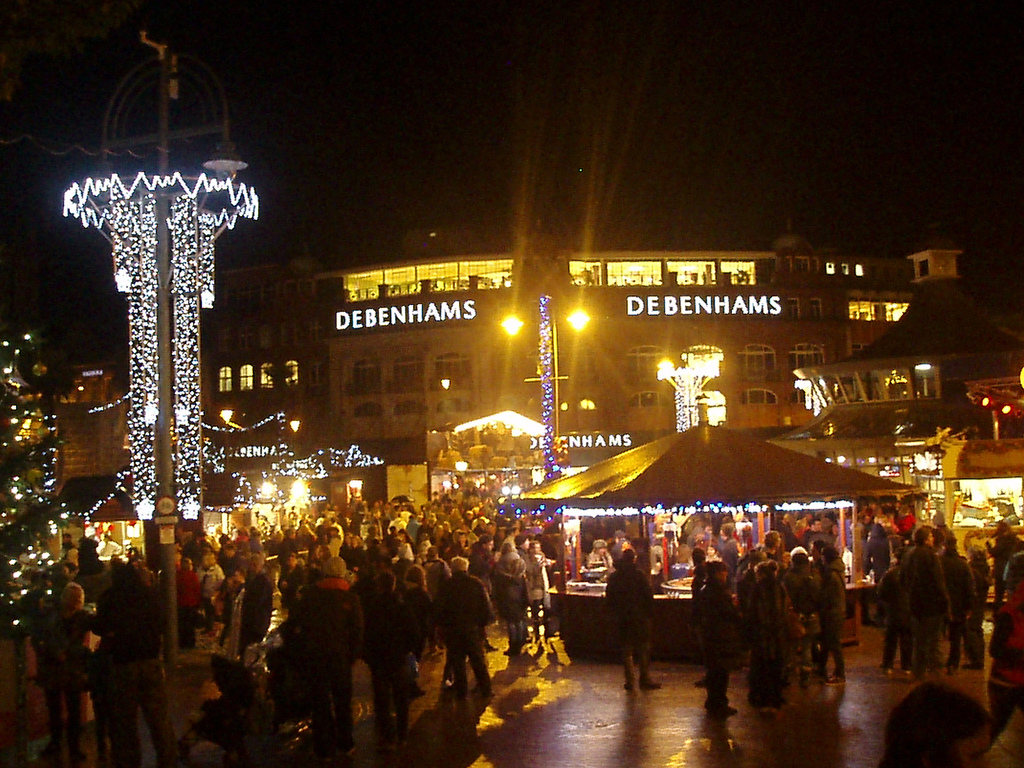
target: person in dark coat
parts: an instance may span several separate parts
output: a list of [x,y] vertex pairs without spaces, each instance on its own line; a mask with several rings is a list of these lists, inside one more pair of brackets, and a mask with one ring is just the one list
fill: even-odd
[[746,618],[752,629],[748,700],[751,705],[765,712],[776,711],[785,703],[782,694],[784,672],[789,641],[788,637],[787,610],[788,597],[778,577],[778,564],[773,558],[756,565],[755,574],[756,581]]
[[885,625],[881,668],[888,677],[895,675],[894,666],[897,646],[900,654],[900,669],[905,676],[911,673],[913,658],[913,638],[911,628],[909,597],[902,575],[902,567],[903,550],[898,550],[893,553],[889,568],[877,587],[877,599],[883,610]]
[[329,558],[323,567],[323,578],[303,590],[291,617],[298,654],[305,662],[305,673],[312,700],[313,745],[315,754],[322,759],[328,759],[338,751],[349,754],[354,748],[352,706],[352,666],[362,651],[364,623],[363,614],[359,601],[348,587],[346,563],[339,557]]
[[939,657],[939,643],[944,623],[949,612],[949,602],[940,560],[934,549],[934,528],[926,525],[917,529],[914,533],[915,546],[905,556],[902,569],[902,577],[908,593],[914,644],[913,674],[919,680],[923,679],[927,671],[939,671],[941,664]]
[[[69,760],[73,765],[85,760],[80,744],[82,718],[81,711],[82,695],[86,686],[89,651],[85,644],[92,618],[84,611],[84,589],[73,581],[63,588],[59,608],[52,610],[40,624],[32,638],[37,660],[36,682],[44,691],[49,721],[50,741],[42,754],[58,758],[66,732]],[[66,725],[62,715],[62,706],[67,715]]]
[[425,691],[418,685],[418,665],[426,648],[427,641],[433,639],[435,632],[435,622],[434,607],[426,588],[424,571],[420,565],[413,565],[406,571],[404,584],[403,599],[411,612],[417,629],[417,641],[414,653],[417,664],[417,678],[412,681],[410,697],[414,698],[424,695]]
[[1006,584],[1004,576],[1007,563],[1017,550],[1018,546],[1018,540],[1011,527],[1006,521],[1000,521],[997,525],[993,542],[987,542],[986,546],[989,554],[993,561],[993,571],[995,583],[994,610],[998,611],[1003,602],[1006,590]]
[[984,669],[985,655],[985,642],[983,629],[988,593],[992,583],[988,561],[984,550],[979,547],[971,547],[968,563],[974,580],[974,596],[972,605],[965,627],[964,648],[967,658],[965,669],[979,670]]
[[650,678],[649,671],[654,601],[652,590],[645,575],[637,568],[634,549],[624,551],[617,568],[608,578],[605,599],[615,621],[621,647],[625,671],[625,690],[632,691],[637,684],[636,667],[639,667],[639,687],[643,690],[650,690],[662,687]]
[[421,634],[410,609],[396,589],[396,578],[393,572],[383,569],[376,577],[375,591],[368,597],[365,614],[365,635],[371,640],[364,645],[363,657],[370,669],[373,691],[375,727],[379,751],[391,751],[406,740],[408,729],[411,678],[408,658],[416,652]]
[[492,595],[498,614],[506,623],[509,640],[509,647],[505,654],[511,657],[519,656],[526,642],[528,594],[526,583],[526,565],[510,541],[502,545],[502,555],[490,575]]
[[239,644],[239,653],[241,656],[249,645],[262,642],[270,626],[273,612],[273,585],[265,569],[265,558],[262,552],[250,555],[250,571],[245,583],[245,591],[242,599]]
[[487,698],[492,694],[491,682],[484,655],[484,632],[492,617],[489,600],[482,582],[468,573],[469,562],[465,557],[457,556],[450,561],[452,576],[440,586],[437,607],[438,623],[447,648],[447,665],[453,676],[453,692],[460,697],[465,697],[468,692],[466,665],[467,659],[472,667],[479,692]]
[[800,617],[806,633],[800,640],[794,654],[798,667],[800,687],[805,688],[809,686],[811,672],[813,668],[811,650],[821,631],[821,580],[816,570],[812,569],[808,553],[802,548],[796,548],[792,555],[792,566],[783,577],[783,583],[794,609]]
[[[821,657],[819,663],[819,672],[829,685],[841,685],[845,683],[845,662],[841,641],[842,631],[846,616],[846,600],[845,567],[838,551],[833,546],[827,546],[822,553],[826,567],[822,585],[821,646]],[[827,665],[830,654],[834,661],[833,676],[827,676]]]
[[727,691],[730,671],[739,668],[743,662],[742,616],[728,587],[729,573],[728,566],[719,560],[707,564],[707,581],[701,591],[699,623],[706,673],[707,696],[704,706],[711,717],[723,719],[735,714],[737,710],[729,706]]
[[278,579],[278,586],[281,596],[281,605],[287,611],[291,612],[297,603],[301,588],[306,584],[307,578],[305,569],[299,560],[297,553],[293,550],[289,550],[278,557],[283,562]]
[[957,552],[957,541],[953,532],[947,532],[945,539],[945,545],[940,559],[947,593],[949,598],[948,629],[949,647],[946,665],[947,674],[954,674],[959,670],[961,659],[961,651],[966,629],[966,624],[974,602],[975,583],[968,562]]
[[100,596],[92,630],[101,637],[101,649],[110,654],[111,662],[109,685],[111,755],[113,768],[138,768],[142,762],[138,717],[140,709],[147,724],[156,755],[156,768],[176,768],[177,747],[170,719],[164,667],[159,657],[161,648],[161,621],[159,597],[154,589],[144,581],[142,573],[134,565],[117,563],[113,566],[111,587]]
[[889,537],[881,523],[874,522],[870,528],[865,546],[864,575],[873,574],[875,585],[880,582],[890,566],[891,557]]

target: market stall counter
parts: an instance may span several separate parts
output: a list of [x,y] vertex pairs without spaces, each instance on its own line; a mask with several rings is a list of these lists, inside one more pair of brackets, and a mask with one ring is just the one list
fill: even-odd
[[[565,591],[551,590],[552,604],[560,620],[560,634],[567,653],[570,657],[618,656],[620,651],[616,632],[612,630],[613,618],[604,599],[604,584],[570,583]],[[651,654],[653,659],[675,661],[681,660],[698,663],[700,658],[696,628],[692,615],[693,602],[689,594],[682,594],[680,590],[671,590],[672,594],[655,595]],[[847,584],[846,620],[842,632],[843,645],[857,645],[860,640],[860,629],[862,622],[861,591],[874,588],[872,584]]]

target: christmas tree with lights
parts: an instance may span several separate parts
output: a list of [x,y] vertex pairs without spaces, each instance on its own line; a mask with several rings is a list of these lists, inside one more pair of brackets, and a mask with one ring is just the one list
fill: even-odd
[[47,548],[58,532],[59,517],[50,501],[53,488],[53,469],[56,439],[52,415],[48,413],[39,385],[47,370],[39,360],[34,339],[28,334],[12,339],[0,329],[0,636],[22,639],[30,630],[30,617],[34,609],[26,599],[33,574],[52,565],[52,558]]

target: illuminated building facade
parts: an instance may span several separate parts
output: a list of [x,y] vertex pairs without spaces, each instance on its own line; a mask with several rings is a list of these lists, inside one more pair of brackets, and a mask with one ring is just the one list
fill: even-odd
[[[699,344],[722,349],[721,374],[707,387],[719,393],[729,427],[783,430],[811,420],[809,393],[796,387],[795,369],[842,360],[879,338],[906,311],[913,268],[905,259],[855,258],[813,252],[802,239],[788,235],[765,252],[617,252],[548,255],[475,254],[411,261],[375,267],[298,275],[282,267],[220,271],[216,308],[204,315],[204,396],[208,415],[229,407],[251,423],[279,409],[303,422],[298,441],[311,447],[359,444],[388,459],[388,446],[423,446],[424,434],[507,409],[538,419],[543,405],[538,367],[539,299],[547,294],[556,335],[557,435],[600,446],[602,435],[630,436],[632,446],[675,429],[674,391],[658,377],[658,364],[667,359],[678,365],[681,353]],[[512,313],[524,323],[516,336],[507,335],[501,324]],[[581,308],[590,319],[579,333],[565,319]]]

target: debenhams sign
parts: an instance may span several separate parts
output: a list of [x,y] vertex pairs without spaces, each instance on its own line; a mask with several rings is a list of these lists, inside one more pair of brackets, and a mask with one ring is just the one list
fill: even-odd
[[628,296],[626,300],[626,312],[629,317],[645,316],[741,315],[780,315],[782,311],[782,299],[778,296],[757,295],[743,296],[695,295],[650,295],[645,297],[639,296]]
[[465,300],[420,302],[400,305],[338,311],[336,315],[336,327],[338,331],[371,329],[393,326],[409,326],[458,320],[473,320],[477,315],[476,303],[474,299]]
[[[632,295],[626,297],[625,310],[628,317],[653,316],[779,316],[784,310],[781,296],[757,295]],[[336,330],[341,331],[365,330],[392,327],[406,327],[455,321],[470,321],[479,317],[475,298],[449,301],[421,301],[395,305],[342,310],[336,312]]]

